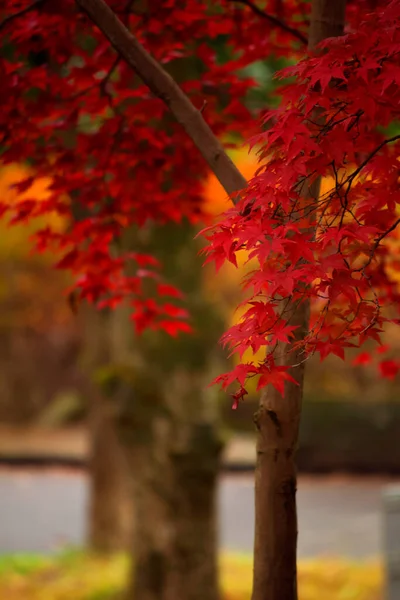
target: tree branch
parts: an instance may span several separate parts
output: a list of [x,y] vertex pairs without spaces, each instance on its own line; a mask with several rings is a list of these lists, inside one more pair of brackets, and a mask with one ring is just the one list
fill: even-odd
[[74,0],[85,11],[93,22],[103,33],[115,49],[135,71],[152,92],[164,102],[192,140],[226,191],[235,203],[239,200],[238,192],[247,186],[247,182],[230,158],[204,119],[200,111],[196,109],[189,99],[170,76],[143,47],[134,36],[123,24],[109,7],[104,0]]
[[288,25],[283,21],[276,17],[267,13],[261,9],[255,4],[250,0],[228,0],[231,2],[236,2],[244,5],[249,7],[253,12],[262,18],[267,20],[273,25],[292,35],[294,37],[298,39],[302,44],[306,45],[308,44],[308,40],[306,36],[296,29]]
[[0,23],[0,31],[8,24],[15,19],[20,17],[24,15],[33,10],[37,9],[47,1],[45,0],[37,0],[22,9],[5,17]]
[[376,251],[379,246],[381,241],[388,235],[397,228],[400,223],[400,218],[398,218],[387,230],[377,237],[371,249],[369,256],[367,260],[363,265],[363,266],[357,269],[353,269],[353,272],[360,272],[365,270],[371,263],[374,257]]
[[390,138],[384,139],[366,158],[359,166],[359,167],[352,172],[349,176],[342,184],[343,185],[349,182],[351,183],[354,179],[363,169],[376,154],[386,145],[393,142],[400,140],[400,133]]

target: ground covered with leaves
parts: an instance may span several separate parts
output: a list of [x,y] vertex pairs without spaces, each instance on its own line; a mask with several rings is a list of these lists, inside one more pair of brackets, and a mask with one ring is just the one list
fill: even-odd
[[[128,557],[121,555],[108,559],[90,556],[76,552],[66,552],[56,557],[47,558],[31,555],[7,556],[0,558],[0,597],[9,600],[87,600],[109,600],[121,598],[129,566]],[[360,563],[323,559],[310,561],[301,561],[299,565],[299,600],[383,600],[383,570],[378,562]],[[250,597],[251,581],[251,559],[245,556],[231,555],[222,555],[221,560],[221,575],[223,595],[224,600],[246,600]]]

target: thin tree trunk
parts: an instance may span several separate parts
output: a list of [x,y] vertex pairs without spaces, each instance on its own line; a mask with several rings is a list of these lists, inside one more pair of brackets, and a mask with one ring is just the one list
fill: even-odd
[[[285,382],[284,398],[273,388],[269,388],[261,396],[259,408],[255,416],[257,431],[257,458],[255,474],[255,533],[253,589],[252,600],[297,600],[297,562],[296,558],[297,542],[296,478],[295,455],[298,437],[302,401],[305,363],[291,369],[291,374],[298,383]],[[296,331],[296,341],[305,336],[308,330],[309,312],[308,303],[304,303],[298,307],[291,323],[300,327]],[[291,352],[290,358],[295,364],[302,361]],[[283,354],[286,350],[282,344],[277,351]]]
[[[302,404],[305,364],[296,352],[291,352],[289,356],[290,364],[299,365],[291,368],[290,373],[298,383],[285,382],[284,398],[273,388],[268,388],[261,396],[259,408],[255,416],[255,422],[257,429],[257,460],[255,478],[255,533],[253,587],[252,600],[297,600],[297,539],[296,474],[295,455],[297,446]],[[313,49],[324,38],[343,35],[346,0],[313,0],[309,37],[309,49]],[[309,323],[309,303],[305,302],[296,308],[291,324],[298,326],[293,343],[304,338],[308,331]],[[277,350],[277,356],[287,356],[288,348],[281,344]],[[319,183],[313,189],[308,191],[313,197],[318,195]]]

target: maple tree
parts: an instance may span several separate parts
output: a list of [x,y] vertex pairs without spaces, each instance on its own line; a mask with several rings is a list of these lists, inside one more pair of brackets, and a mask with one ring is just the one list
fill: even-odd
[[[28,155],[38,175],[52,176],[52,197],[39,204],[30,198],[11,208],[14,223],[53,210],[70,217],[73,205],[81,205],[84,215],[60,234],[47,227],[36,235],[36,249],[52,248],[64,254],[57,266],[73,271],[80,297],[112,308],[129,297],[137,330],[163,328],[171,334],[190,331],[188,322],[163,297],[179,297],[181,292],[164,280],[153,256],[131,252],[115,256],[113,243],[130,224],[205,219],[201,206],[201,179],[208,163],[236,205],[205,232],[209,244],[207,261],[236,263],[238,252],[245,251],[259,266],[245,277],[246,313],[222,338],[235,354],[265,349],[265,359],[242,362],[216,380],[226,388],[237,381],[236,403],[245,396],[247,378],[258,377],[258,389],[272,385],[283,394],[301,382],[300,368],[311,354],[345,356],[345,349],[379,337],[387,322],[397,322],[398,286],[387,267],[397,264],[392,252],[399,222],[398,135],[389,135],[386,128],[399,117],[399,38],[400,2],[347,2],[345,36],[339,16],[346,3],[337,3],[337,23],[317,14],[330,4],[314,0],[310,19],[308,3],[290,1],[259,4],[251,2],[148,3],[145,8],[116,0],[107,5],[100,0],[76,0],[111,41],[111,46],[73,2],[54,3],[38,0],[32,3],[12,1],[13,12],[2,17],[0,28],[8,37],[2,51],[2,160],[9,163]],[[295,80],[281,89],[281,106],[262,115],[261,134],[243,99],[255,83],[240,70],[271,53],[301,58],[308,38],[318,41],[328,37],[315,52],[311,42],[309,56],[279,74]],[[239,133],[259,148],[260,168],[247,185],[216,139],[230,133]],[[397,361],[382,361],[381,373],[391,377],[400,369]],[[269,404],[266,411],[279,438],[282,424]],[[332,187],[320,194],[317,185],[321,177],[332,177]],[[296,443],[296,424],[289,434],[291,454]],[[294,498],[292,466],[285,480]],[[307,33],[308,21],[321,27],[317,35]],[[291,590],[280,598],[295,598],[291,577],[287,577]],[[125,274],[132,260],[138,267],[134,276]],[[25,192],[33,182],[32,176],[17,187]],[[154,297],[147,297],[148,282],[154,282]],[[313,308],[309,325],[307,313],[309,302]]]
[[[325,43],[326,52],[316,59],[306,59],[283,73],[296,76],[296,84],[285,89],[285,104],[264,118],[275,122],[268,131],[255,137],[253,143],[261,144],[261,165],[256,176],[250,182],[244,198],[208,236],[211,243],[209,258],[216,261],[217,267],[227,260],[235,263],[237,250],[245,249],[259,265],[246,279],[244,288],[251,291],[250,305],[241,322],[230,329],[224,336],[225,343],[241,354],[249,348],[256,353],[262,345],[268,349],[267,357],[261,364],[241,363],[232,373],[218,377],[225,387],[237,378],[241,386],[237,398],[245,394],[244,383],[248,376],[260,374],[259,388],[269,383],[283,385],[277,373],[281,368],[274,365],[273,350],[278,341],[288,342],[294,328],[288,324],[290,315],[277,316],[276,307],[310,298],[315,309],[309,331],[302,342],[304,358],[316,352],[323,358],[332,353],[344,358],[345,347],[362,345],[369,337],[379,341],[384,324],[397,318],[387,314],[387,308],[398,302],[398,285],[387,274],[384,264],[392,262],[392,247],[385,242],[399,225],[398,135],[388,137],[383,129],[399,116],[398,26],[399,4],[394,1],[383,13],[375,13],[363,23],[362,29],[337,41]],[[315,178],[330,175],[333,179],[332,187],[316,199],[301,201],[301,187]],[[322,126],[311,118],[315,106],[319,108]]]
[[[7,163],[29,157],[38,177],[52,175],[51,194],[45,203],[25,197],[35,178],[31,176],[16,186],[26,199],[11,207],[13,223],[53,211],[70,216],[71,198],[83,206],[88,215],[62,233],[47,226],[35,234],[38,252],[48,248],[63,253],[58,265],[75,273],[80,297],[115,306],[126,296],[131,296],[137,328],[169,325],[170,331],[190,330],[181,318],[174,323],[160,298],[180,294],[162,281],[153,257],[134,255],[113,257],[112,242],[130,222],[178,220],[186,215],[197,221],[201,216],[201,174],[206,167],[190,141],[170,118],[166,107],[150,94],[95,27],[88,30],[88,20],[68,1],[56,7],[44,2],[15,2],[0,23],[7,40],[2,49],[2,66],[6,84],[3,90],[2,161]],[[314,322],[305,344],[304,353],[319,352],[322,357],[333,351],[343,356],[343,348],[362,332],[361,341],[376,334],[384,319],[377,305],[397,291],[388,278],[379,277],[376,256],[383,257],[387,245],[382,243],[396,205],[395,199],[387,209],[376,199],[383,166],[395,187],[396,152],[376,126],[384,127],[397,118],[396,98],[390,93],[398,82],[388,74],[397,59],[393,53],[397,39],[385,40],[386,21],[365,47],[366,26],[319,59],[309,59],[289,68],[283,75],[296,77],[296,83],[281,91],[285,99],[280,108],[263,117],[269,131],[254,136],[252,143],[262,145],[260,171],[249,187],[239,209],[235,209],[211,236],[211,255],[220,266],[225,259],[234,262],[237,249],[246,249],[262,266],[245,284],[257,300],[239,325],[229,331],[224,339],[239,353],[262,346],[273,348],[278,338],[285,339],[292,332],[268,310],[291,294],[299,301],[304,294],[301,284],[293,288],[293,282],[312,283],[319,272],[320,281],[306,292],[319,301],[325,318]],[[272,18],[266,10],[244,1],[245,11],[231,1],[212,8],[199,3],[189,12],[165,1],[158,11],[132,11],[120,1],[110,5],[130,26],[156,59],[173,70],[176,62],[192,60],[179,34],[185,27],[185,36],[200,40],[191,52],[203,64],[182,77],[181,87],[194,106],[202,109],[215,135],[237,132],[244,136],[255,131],[254,120],[242,99],[255,81],[242,77],[239,70],[270,53],[300,55],[306,41],[307,13],[299,21],[295,3],[280,3],[281,18]],[[313,206],[309,203],[299,210],[288,192],[310,180],[309,174],[335,177],[336,184]],[[261,366],[248,365],[248,375],[261,375],[260,387],[268,383],[269,372],[273,378],[272,349]],[[320,224],[314,242],[301,234],[303,214]],[[355,28],[369,3],[349,3],[349,23]],[[328,124],[321,128],[307,120],[317,100],[321,105]],[[239,365],[233,374],[222,379],[224,386],[236,378],[241,385],[237,398],[244,394],[245,367]],[[156,298],[143,298],[143,278],[156,279]],[[124,276],[124,264],[133,260],[139,265],[135,277]],[[377,243],[366,267],[352,264]],[[375,208],[379,208],[380,223],[367,224]],[[373,77],[376,90],[360,99],[360,93],[367,89]],[[211,42],[230,35],[222,50]],[[275,25],[269,37],[264,35],[265,20]],[[362,56],[349,60],[350,44]],[[358,316],[351,325],[343,325],[356,310]],[[272,206],[260,209],[267,193]],[[169,24],[168,35],[159,36],[160,28]],[[353,204],[363,213],[351,218]],[[368,280],[374,290],[378,297],[370,299]],[[130,155],[129,169],[119,157]],[[229,60],[217,60],[222,51],[229,54]],[[132,190],[132,180],[140,181],[139,189]],[[352,308],[343,308],[343,298],[348,299]],[[382,91],[387,102],[375,101]],[[354,165],[353,171],[344,175],[348,164]],[[271,243],[258,244],[265,235]],[[346,84],[350,74],[352,96]],[[112,147],[104,142],[113,135]],[[374,74],[379,67],[382,71],[376,80]],[[225,9],[224,19],[215,18]],[[3,212],[11,208],[3,202]],[[308,262],[299,265],[300,256]],[[177,178],[181,185],[170,185]],[[167,165],[169,153],[174,159]]]
[[[156,221],[178,220],[187,214],[193,220],[201,215],[201,173],[205,173],[205,166],[192,143],[170,117],[167,108],[142,85],[135,74],[115,53],[103,36],[71,2],[63,2],[56,7],[50,2],[16,2],[9,6],[0,26],[8,42],[2,46],[2,68],[6,84],[2,91],[5,109],[2,115],[2,161],[9,162],[29,157],[38,175],[52,175],[51,195],[47,203],[39,205],[33,198],[13,208],[13,222],[46,213],[50,206],[62,215],[69,216],[71,208],[66,199],[60,200],[60,191],[85,208],[88,216],[60,235],[49,227],[36,234],[36,244],[39,251],[49,247],[63,254],[58,266],[75,272],[80,297],[115,305],[124,295],[133,297],[134,316],[140,330],[146,323],[154,326],[166,316],[162,302],[141,297],[143,277],[159,277],[149,267],[156,267],[151,257],[133,255],[114,258],[110,249],[111,243],[129,223],[143,223],[149,218]],[[279,29],[272,40],[254,44],[261,36],[258,16],[249,11],[245,28],[240,25],[240,15],[232,3],[227,3],[228,19],[216,19],[222,7],[211,8],[200,2],[188,10],[184,4],[180,10],[171,1],[150,9],[149,14],[126,7],[126,3],[115,2],[110,5],[132,29],[139,27],[138,38],[163,65],[179,71],[182,89],[200,109],[205,101],[205,113],[216,136],[238,131],[244,136],[252,125],[251,115],[241,100],[253,82],[236,72],[281,44],[287,51],[286,32]],[[137,275],[129,278],[123,276],[126,261],[137,261]],[[169,288],[162,285],[155,290],[158,296],[177,295]],[[28,178],[17,187],[21,191],[28,189],[34,179]],[[182,41],[182,29],[186,40],[194,38],[194,47],[189,50]],[[186,77],[181,64],[186,61],[190,68]],[[216,46],[215,40],[228,35],[229,39]],[[218,56],[227,52],[230,60],[220,61]],[[162,37],[161,44],[159,33],[166,28],[171,33]],[[132,181],[141,181],[133,190]],[[114,140],[111,146],[107,143],[111,136]],[[178,179],[180,186],[170,184]]]

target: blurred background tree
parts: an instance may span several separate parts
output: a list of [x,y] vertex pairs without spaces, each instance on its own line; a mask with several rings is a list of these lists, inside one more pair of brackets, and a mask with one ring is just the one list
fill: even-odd
[[219,413],[218,392],[206,385],[226,361],[216,342],[225,325],[204,292],[202,262],[198,254],[199,246],[192,242],[197,229],[188,223],[157,225],[150,223],[139,231],[131,231],[124,244],[162,260],[167,280],[185,293],[181,306],[169,304],[172,317],[189,309],[193,332],[170,336],[164,331],[147,330],[134,339],[129,328],[129,311],[117,309],[114,315],[114,347],[118,347],[119,362],[110,365],[103,375],[110,387],[116,386],[118,432],[128,459],[133,487],[133,499],[135,511],[134,562],[130,598],[159,598],[163,590],[169,590],[171,597],[216,599],[219,595],[217,557],[216,492],[222,445]]
[[[30,236],[45,224],[43,218],[28,226],[24,223],[10,227],[4,219],[0,223],[0,297],[1,315],[0,319],[2,392],[0,398],[0,418],[2,423],[14,423],[37,422],[44,418],[44,412],[56,400],[63,406],[68,403],[74,408],[77,384],[79,377],[76,360],[80,345],[79,330],[64,295],[65,289],[70,284],[66,274],[51,269],[51,256],[31,253]],[[20,195],[11,186],[26,178],[30,171],[27,167],[15,165],[0,168],[0,193],[2,200],[8,203],[20,202],[30,195],[45,201],[48,193],[49,180],[41,179],[37,180],[30,191]],[[50,215],[51,225],[59,230],[64,226],[58,215]]]

